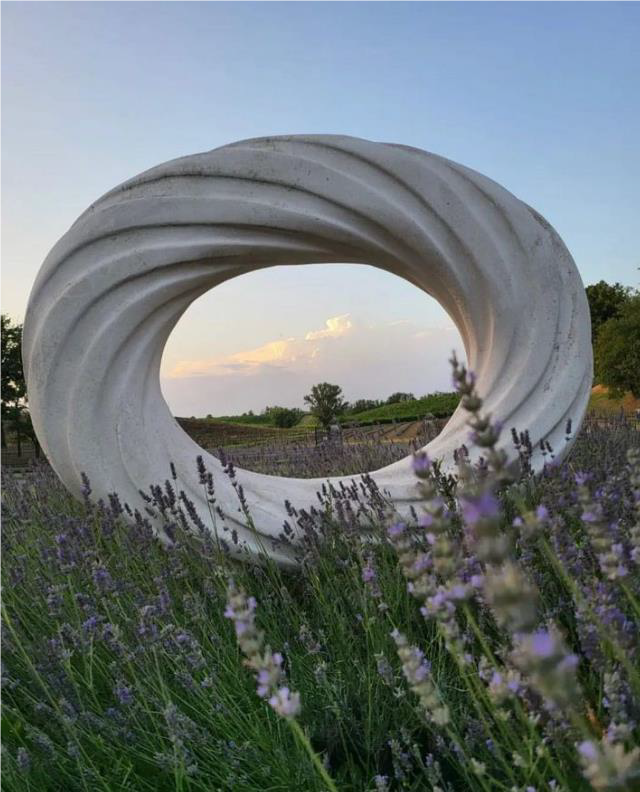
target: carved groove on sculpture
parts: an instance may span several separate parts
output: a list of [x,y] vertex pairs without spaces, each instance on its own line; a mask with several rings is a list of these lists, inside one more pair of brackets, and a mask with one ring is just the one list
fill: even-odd
[[[33,422],[40,441],[57,474],[74,494],[80,495],[80,473],[88,474],[95,499],[116,492],[132,506],[142,506],[139,491],[167,479],[170,459],[175,463],[180,483],[208,523],[209,512],[195,468],[195,457],[203,451],[179,428],[161,394],[159,374],[162,353],[169,334],[192,300],[233,276],[274,265],[340,262],[372,264],[402,277],[434,297],[456,322],[487,410],[509,427],[529,430],[533,444],[547,438],[559,457],[569,449],[563,438],[566,419],[573,418],[574,435],[586,409],[593,375],[588,306],[577,268],[560,238],[543,218],[496,183],[466,167],[418,149],[340,136],[292,136],[250,140],[165,163],[121,184],[90,207],[51,250],[34,284],[24,325],[23,355]],[[292,550],[276,541],[286,518],[285,498],[298,508],[311,506],[323,480],[287,479],[238,470],[260,539],[241,521],[237,498],[217,459],[204,453],[205,461],[215,477],[218,503],[250,553],[257,554],[262,544],[279,563],[291,563]],[[409,457],[371,474],[403,513],[417,495]],[[438,437],[425,449],[451,466],[453,450],[469,439],[464,415],[458,410]],[[544,459],[537,452],[533,465],[540,469]],[[505,450],[511,450],[508,430],[503,439]]]

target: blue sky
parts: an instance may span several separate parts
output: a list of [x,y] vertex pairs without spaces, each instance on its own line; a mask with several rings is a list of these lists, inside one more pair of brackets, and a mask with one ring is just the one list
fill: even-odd
[[[90,202],[119,182],[162,161],[248,137],[297,133],[341,133],[416,146],[455,159],[495,179],[546,216],[568,244],[586,284],[602,279],[638,286],[640,259],[635,234],[640,214],[640,91],[640,5],[628,3],[3,3],[2,8],[2,66],[3,310],[21,319],[33,279],[46,253]],[[261,407],[274,402],[301,404],[303,392],[319,378],[342,382],[348,397],[383,396],[397,388],[421,393],[448,386],[446,358],[458,335],[438,305],[399,279],[366,267],[334,265],[270,270],[235,279],[204,296],[187,312],[168,343],[163,366],[163,389],[176,414],[222,413]],[[290,346],[276,349],[276,364],[259,364],[245,377],[225,374],[220,363],[239,355],[258,360],[284,340]],[[323,350],[311,364],[303,352],[305,336],[313,334]]]

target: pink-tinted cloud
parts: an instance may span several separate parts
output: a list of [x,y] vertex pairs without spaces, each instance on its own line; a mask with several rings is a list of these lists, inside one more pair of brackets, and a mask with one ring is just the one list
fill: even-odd
[[321,344],[327,340],[339,338],[348,334],[355,328],[348,314],[326,319],[326,328],[306,333],[303,339],[291,338],[268,342],[262,346],[229,355],[197,360],[180,360],[171,370],[167,376],[168,379],[202,376],[224,376],[233,371],[250,373],[266,365],[279,367],[294,366],[302,367],[309,361],[316,359],[321,353]]

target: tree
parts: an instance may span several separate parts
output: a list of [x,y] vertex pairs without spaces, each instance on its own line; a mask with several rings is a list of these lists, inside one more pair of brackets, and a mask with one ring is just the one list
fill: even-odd
[[29,410],[23,406],[17,411],[17,415],[14,424],[17,436],[18,454],[20,457],[21,453],[20,441],[22,436],[26,436],[33,444],[36,458],[40,458],[41,448],[34,428]]
[[[22,325],[13,323],[8,315],[2,314],[0,318],[1,322],[1,357],[0,361],[1,369],[1,410],[2,420],[8,419],[16,426],[18,445],[20,445],[20,431],[21,417],[26,401],[26,385],[23,368],[21,351],[22,337]],[[6,441],[3,425],[2,430],[2,447],[6,447]]]
[[415,399],[415,396],[411,393],[400,392],[396,392],[389,396],[385,404],[392,404],[399,403],[407,401],[411,401]]
[[303,411],[298,408],[287,408],[279,406],[274,406],[265,408],[265,414],[271,418],[275,426],[281,428],[290,428],[294,426],[299,422],[303,415]]
[[617,318],[611,318],[602,324],[599,330],[594,349],[596,381],[608,387],[611,396],[617,399],[629,390],[635,398],[640,398],[640,293],[630,297],[622,308]]
[[619,317],[623,308],[631,298],[633,292],[629,287],[625,287],[618,283],[611,285],[602,280],[597,283],[586,287],[586,293],[590,309],[592,330],[592,343],[595,345],[600,329],[605,322]]
[[362,412],[382,406],[382,402],[378,400],[366,399],[359,399],[349,404],[348,412],[354,414]]
[[323,427],[328,428],[336,417],[346,410],[348,403],[342,399],[342,389],[337,385],[324,382],[313,386],[310,393],[304,397],[304,401],[309,404],[313,415],[317,417]]

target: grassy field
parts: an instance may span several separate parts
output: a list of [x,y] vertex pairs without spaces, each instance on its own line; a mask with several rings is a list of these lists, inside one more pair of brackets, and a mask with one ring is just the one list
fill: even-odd
[[631,393],[627,393],[624,397],[620,398],[614,399],[609,396],[608,389],[600,385],[595,385],[592,390],[592,394],[589,403],[589,411],[612,414],[622,411],[627,414],[633,414],[640,409],[640,399],[635,398]]
[[374,470],[402,459],[435,438],[441,429],[439,422],[415,421],[381,425],[363,426],[344,429],[339,441],[313,443],[294,442],[286,444],[275,442],[264,443],[258,446],[233,446],[224,449],[226,458],[242,469],[297,478],[320,478],[336,475],[346,476]]
[[[152,497],[149,507],[165,513],[165,545],[158,542],[143,514],[129,520],[117,497],[99,505],[71,500],[47,466],[3,479],[3,790],[41,792],[172,792],[397,792],[635,790],[640,780],[640,685],[638,633],[640,626],[640,438],[636,425],[615,418],[586,422],[569,459],[535,476],[528,470],[527,436],[519,436],[520,467],[508,471],[490,443],[483,448],[489,464],[474,468],[459,456],[459,476],[444,478],[428,459],[416,458],[416,486],[421,498],[414,520],[401,520],[368,479],[320,493],[312,512],[294,511],[280,541],[299,536],[300,569],[287,572],[268,563],[237,563],[234,534],[219,521],[220,543],[195,528],[179,498],[180,482],[169,479]],[[360,542],[356,524],[368,526],[369,542]]]
[[314,428],[296,427],[289,429],[282,429],[266,425],[241,424],[219,420],[177,418],[178,423],[201,447],[212,450],[240,445],[245,446],[249,445],[258,446],[267,443],[289,443],[293,442],[310,443],[314,442]]

